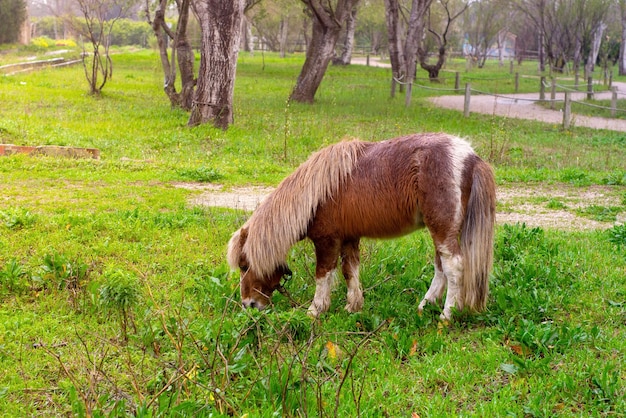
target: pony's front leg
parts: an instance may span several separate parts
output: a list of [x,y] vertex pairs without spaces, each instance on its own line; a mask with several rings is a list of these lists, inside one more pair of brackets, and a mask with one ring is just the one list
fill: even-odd
[[433,278],[430,286],[426,294],[419,304],[418,309],[420,315],[427,304],[435,304],[437,300],[442,298],[443,295],[446,288],[446,278],[442,270],[441,258],[438,252],[436,252],[435,260],[434,264],[435,274]]
[[316,263],[316,289],[313,301],[308,310],[308,314],[314,317],[318,317],[322,313],[327,311],[330,306],[330,296],[334,282],[337,264],[337,260],[339,256],[340,246],[340,241],[331,239],[319,239],[314,241],[317,262]]
[[345,309],[349,312],[357,312],[362,310],[364,299],[359,277],[360,256],[359,251],[359,239],[352,241],[347,241],[343,243],[341,252],[342,262],[342,272],[346,281],[347,289],[347,302]]

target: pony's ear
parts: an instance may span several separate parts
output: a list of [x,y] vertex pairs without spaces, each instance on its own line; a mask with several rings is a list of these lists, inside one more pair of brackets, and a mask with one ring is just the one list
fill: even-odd
[[242,248],[247,240],[248,234],[248,228],[246,227],[242,227],[239,231],[239,243]]
[[236,270],[239,266],[243,246],[247,238],[248,233],[247,228],[241,228],[234,233],[228,243],[227,258],[228,263],[232,270]]

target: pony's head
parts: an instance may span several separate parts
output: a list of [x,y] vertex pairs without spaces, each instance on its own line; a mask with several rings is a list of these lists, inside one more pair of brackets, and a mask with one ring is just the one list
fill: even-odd
[[281,278],[292,274],[288,266],[283,263],[274,268],[271,272],[267,273],[259,272],[250,263],[243,249],[247,239],[248,231],[245,226],[233,234],[228,245],[228,262],[231,268],[240,270],[240,292],[243,306],[247,308],[255,308],[262,310],[269,304],[272,293],[280,287]]

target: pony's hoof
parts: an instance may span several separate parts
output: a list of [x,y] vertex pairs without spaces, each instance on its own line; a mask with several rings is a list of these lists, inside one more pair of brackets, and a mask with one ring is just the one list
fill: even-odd
[[313,304],[308,308],[307,313],[307,315],[312,318],[316,319],[319,318],[319,317],[322,312],[318,310],[316,306]]
[[345,309],[347,311],[350,313],[354,313],[359,312],[362,310],[363,303],[362,301],[359,303],[350,303],[346,304]]
[[440,321],[446,326],[450,324],[452,317],[452,316],[451,312],[446,313],[445,310],[444,311],[440,316]]

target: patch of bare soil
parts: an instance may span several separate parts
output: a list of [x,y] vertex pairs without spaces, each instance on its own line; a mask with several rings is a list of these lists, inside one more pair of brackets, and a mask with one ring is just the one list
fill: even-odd
[[[601,222],[579,215],[575,210],[593,206],[600,206],[604,207],[621,206],[626,187],[595,186],[581,187],[565,185],[542,185],[514,184],[499,187],[497,195],[497,222],[501,224],[524,223],[528,226],[567,230],[588,230],[609,228],[618,223],[626,223],[626,211],[618,214],[616,222]],[[273,189],[268,187],[243,187],[228,189],[216,184],[175,183],[174,186],[199,192],[188,201],[193,205],[216,207],[225,207],[252,212]]]

